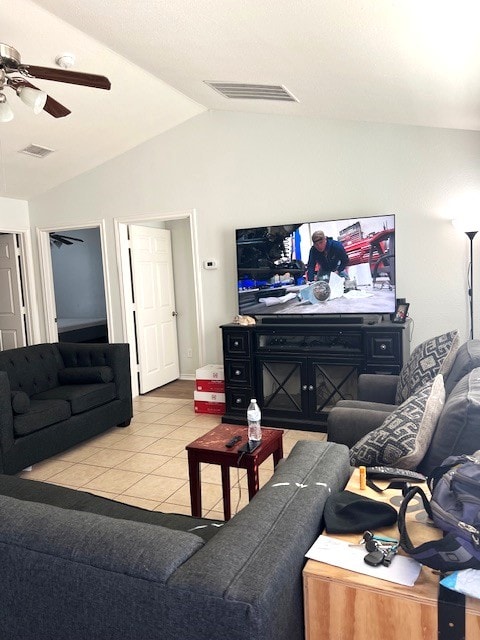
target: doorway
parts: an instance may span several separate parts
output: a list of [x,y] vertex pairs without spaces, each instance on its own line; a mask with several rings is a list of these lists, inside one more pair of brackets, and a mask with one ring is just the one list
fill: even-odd
[[108,273],[106,269],[106,258],[104,221],[81,226],[59,227],[38,230],[39,254],[43,287],[46,332],[48,341],[89,342],[108,342],[111,331],[111,300]]
[[31,302],[36,300],[33,272],[33,264],[29,231],[6,231],[0,230],[0,350],[12,349],[39,342],[39,331],[37,307]]
[[138,328],[136,319],[129,247],[129,225],[163,228],[171,231],[173,266],[173,274],[176,304],[176,318],[178,333],[178,349],[181,379],[194,379],[194,370],[204,362],[204,336],[203,311],[200,294],[201,288],[198,253],[195,210],[189,211],[115,219],[114,223],[117,243],[117,255],[120,284],[120,294],[122,314],[123,334],[130,345],[132,381],[132,392],[134,396],[139,394],[139,376],[141,367],[146,364],[141,362],[142,352],[138,345]]

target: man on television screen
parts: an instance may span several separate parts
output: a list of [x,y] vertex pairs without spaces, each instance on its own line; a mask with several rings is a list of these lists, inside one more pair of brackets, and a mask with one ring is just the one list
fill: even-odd
[[331,237],[326,237],[324,231],[318,230],[312,234],[312,246],[309,253],[309,257],[307,265],[307,279],[309,283],[319,279],[323,276],[329,276],[330,272],[335,272],[340,276],[345,278],[349,277],[344,268],[350,263],[348,256],[341,242],[335,240]]

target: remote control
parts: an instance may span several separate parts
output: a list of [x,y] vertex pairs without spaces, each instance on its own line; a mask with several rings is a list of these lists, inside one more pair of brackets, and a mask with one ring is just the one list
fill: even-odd
[[243,438],[239,435],[235,435],[224,445],[228,448],[232,448]]
[[426,479],[424,475],[414,471],[384,466],[373,466],[366,469],[367,478],[384,479],[389,479],[394,478],[412,482],[424,482]]

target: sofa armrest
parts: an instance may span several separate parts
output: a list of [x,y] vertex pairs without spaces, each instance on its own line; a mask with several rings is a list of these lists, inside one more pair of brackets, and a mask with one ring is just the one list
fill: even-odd
[[329,412],[327,423],[327,440],[333,442],[339,443],[351,447],[366,434],[379,427],[390,414],[390,412],[371,410],[362,410],[355,408],[339,407],[335,407]]
[[12,448],[14,442],[13,421],[13,413],[11,401],[11,391],[10,384],[7,373],[3,371],[0,371],[0,451],[0,472],[4,472],[3,465],[3,458],[2,454]]
[[94,366],[92,367],[109,366],[113,370],[115,383],[117,392],[117,399],[123,400],[127,399],[131,399],[131,387],[130,368],[129,345],[121,343],[110,344],[72,343],[58,343],[58,348],[66,368]]
[[377,374],[360,374],[358,381],[358,399],[363,401],[376,402],[394,405],[395,401],[396,392],[399,376],[395,375]]

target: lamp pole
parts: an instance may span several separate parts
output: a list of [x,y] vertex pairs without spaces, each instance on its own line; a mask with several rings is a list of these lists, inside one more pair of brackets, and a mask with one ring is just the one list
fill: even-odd
[[477,231],[464,231],[470,240],[470,258],[469,281],[469,287],[468,292],[470,300],[470,337],[472,340],[474,336],[473,327],[473,316],[474,318],[473,309],[473,240],[477,233]]

